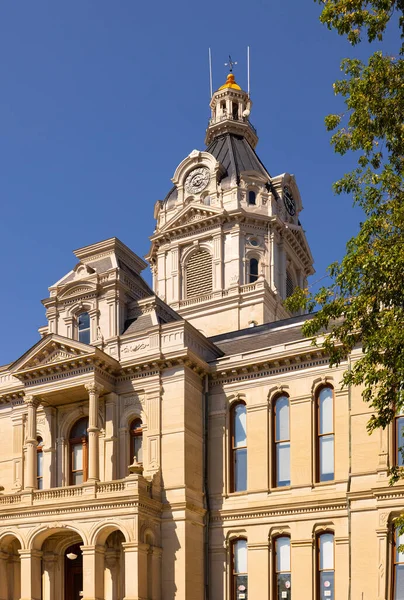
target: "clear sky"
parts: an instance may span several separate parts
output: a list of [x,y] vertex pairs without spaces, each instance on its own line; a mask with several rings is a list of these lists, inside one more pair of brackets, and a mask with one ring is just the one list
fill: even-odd
[[18,0],[2,0],[0,9],[0,235],[2,263],[0,304],[1,324],[0,365],[15,360],[39,339],[37,328],[47,322],[40,300],[48,296],[48,288],[75,265],[74,249],[115,235],[142,257],[148,251],[148,237],[154,231],[153,212],[155,200],[164,198],[171,185],[170,180],[178,163],[195,148],[204,150],[204,135],[209,113],[208,47],[212,47],[214,88],[225,82],[227,54],[239,62],[234,72],[239,83],[246,88],[246,45],[251,46],[251,95],[254,104],[250,118],[260,137],[257,152],[272,176],[286,171],[295,174],[305,206],[301,218],[315,259],[316,279],[322,277],[328,264],[343,256],[346,241],[356,232],[360,216],[350,199],[333,196],[332,183],[353,165],[353,158],[343,159],[334,154],[322,121],[327,112],[342,111],[341,101],[333,97],[332,82],[339,77],[339,59],[354,53],[345,41],[319,23],[320,7],[311,0],[240,0],[197,3],[181,0],[142,2],[138,0]]

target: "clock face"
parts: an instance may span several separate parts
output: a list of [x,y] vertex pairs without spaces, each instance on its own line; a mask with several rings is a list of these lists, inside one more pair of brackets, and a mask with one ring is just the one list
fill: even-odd
[[285,207],[288,212],[291,216],[294,216],[296,212],[296,204],[291,191],[288,186],[284,186],[283,191],[283,198]]
[[209,170],[205,167],[201,167],[195,169],[189,173],[185,181],[185,188],[188,192],[193,193],[199,193],[206,188],[209,182],[210,177]]

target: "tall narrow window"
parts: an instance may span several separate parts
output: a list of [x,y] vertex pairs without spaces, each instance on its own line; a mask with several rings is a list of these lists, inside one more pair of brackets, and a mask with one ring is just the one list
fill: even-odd
[[394,436],[395,456],[395,466],[404,466],[404,456],[403,458],[404,450],[404,415],[401,411],[401,413],[395,417],[394,429],[395,428]]
[[251,205],[255,205],[256,203],[256,193],[252,190],[248,192],[248,204]]
[[37,489],[41,490],[42,488],[43,490],[43,440],[40,436],[37,439]]
[[322,600],[335,600],[335,584],[334,561],[334,534],[329,532],[318,535],[317,540],[317,576],[318,598]]
[[231,596],[232,600],[248,600],[248,581],[247,558],[247,540],[243,539],[237,539],[232,544],[232,574],[231,589],[232,593]]
[[233,102],[232,105],[232,115],[234,120],[238,120],[239,107],[238,104]]
[[291,600],[291,579],[290,556],[290,538],[286,536],[275,538],[275,563],[274,567],[275,581],[273,600]]
[[259,264],[257,259],[255,258],[251,258],[249,264],[249,283],[254,283],[258,278],[258,266]]
[[329,387],[323,387],[318,394],[317,418],[318,440],[318,482],[329,481],[334,480],[334,406],[333,389]]
[[399,552],[398,548],[402,545],[404,545],[404,533],[400,535],[398,528],[395,531],[393,553],[394,551],[393,566],[393,600],[404,600],[404,552]]
[[139,418],[135,418],[132,422],[130,426],[130,460],[139,463],[143,463],[143,458],[142,443],[143,437],[142,420]]
[[231,451],[232,455],[231,476],[231,491],[236,492],[247,490],[247,443],[246,420],[246,407],[244,403],[239,403],[233,406],[231,413],[232,426],[231,439]]
[[90,317],[88,312],[82,312],[78,317],[78,337],[79,341],[86,344],[90,344]]
[[71,429],[69,442],[70,448],[70,485],[77,485],[87,481],[88,461],[88,435],[87,431],[88,427],[88,417],[83,417],[76,422]]
[[274,407],[274,416],[275,426],[274,430],[275,454],[275,473],[274,482],[277,487],[290,485],[290,435],[289,412],[289,398],[286,396],[281,396],[276,399]]

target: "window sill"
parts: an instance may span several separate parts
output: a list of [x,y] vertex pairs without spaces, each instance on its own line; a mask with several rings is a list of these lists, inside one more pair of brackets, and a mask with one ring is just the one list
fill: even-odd
[[248,490],[243,490],[245,491],[232,492],[228,492],[228,493],[223,495],[224,498],[231,498],[235,497],[244,496],[248,495]]

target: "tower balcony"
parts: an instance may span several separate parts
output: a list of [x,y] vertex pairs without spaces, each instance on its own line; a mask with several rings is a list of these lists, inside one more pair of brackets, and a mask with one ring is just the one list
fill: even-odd
[[247,116],[242,116],[226,114],[222,115],[212,117],[208,122],[208,127],[206,131],[205,144],[208,145],[214,138],[226,133],[231,133],[235,135],[244,136],[254,149],[258,141],[258,136],[256,128],[252,125]]

